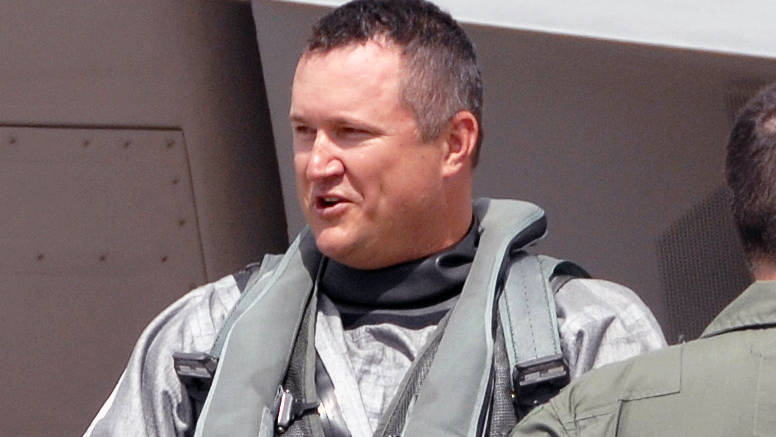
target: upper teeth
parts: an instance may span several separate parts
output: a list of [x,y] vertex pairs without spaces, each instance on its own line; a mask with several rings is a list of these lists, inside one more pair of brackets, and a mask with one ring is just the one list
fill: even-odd
[[339,199],[335,197],[326,197],[325,196],[324,201],[329,202],[335,202]]

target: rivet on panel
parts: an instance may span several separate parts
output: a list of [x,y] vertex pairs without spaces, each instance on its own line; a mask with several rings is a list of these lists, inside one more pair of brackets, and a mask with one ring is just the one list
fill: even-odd
[[11,135],[9,139],[9,144],[15,144],[17,142],[17,138],[13,135]]
[[102,255],[99,257],[99,261],[101,262],[105,262],[107,258],[106,255]]
[[38,254],[36,258],[38,260],[36,261],[41,261],[45,258],[44,255],[45,254]]
[[84,147],[88,147],[90,145],[90,141],[89,139],[85,139],[84,141],[83,139],[82,146]]
[[178,225],[182,227],[183,226],[185,225],[186,221],[185,219],[182,219],[178,220]]
[[180,179],[178,177],[174,177],[171,182],[173,185],[177,185],[180,181]]
[[131,141],[129,140],[125,140],[123,144],[123,148],[127,148],[131,145]]
[[173,139],[167,139],[166,144],[168,148],[170,148],[174,146],[175,142]]
[[162,256],[161,258],[161,262],[164,263],[168,260],[168,257],[166,256]]

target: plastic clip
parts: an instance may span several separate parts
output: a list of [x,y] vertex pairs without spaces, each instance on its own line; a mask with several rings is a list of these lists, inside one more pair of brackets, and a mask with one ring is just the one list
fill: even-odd
[[209,354],[203,353],[189,353],[175,352],[173,355],[174,369],[181,380],[193,378],[211,380],[217,367],[217,360]]
[[281,434],[287,431],[293,422],[311,411],[316,410],[320,404],[319,402],[303,402],[295,399],[292,393],[288,390],[284,390],[282,386],[279,386],[274,399],[274,410],[276,413],[275,423],[277,432]]
[[563,387],[569,383],[570,377],[568,366],[562,354],[557,354],[536,359],[522,363],[516,364],[513,374],[513,386],[516,394],[515,403],[520,417],[522,417],[535,407],[547,401],[556,394]]

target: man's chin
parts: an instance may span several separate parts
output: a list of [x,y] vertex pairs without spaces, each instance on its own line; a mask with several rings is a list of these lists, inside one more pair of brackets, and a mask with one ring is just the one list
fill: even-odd
[[346,264],[343,260],[348,260],[348,254],[353,251],[354,243],[344,236],[338,233],[336,229],[325,229],[316,233],[316,245],[319,251],[327,257]]
[[381,267],[380,265],[375,266],[374,262],[378,259],[374,256],[366,255],[363,250],[357,250],[363,247],[352,241],[328,239],[319,237],[316,241],[316,245],[321,253],[332,260],[352,268],[362,270],[368,270]]

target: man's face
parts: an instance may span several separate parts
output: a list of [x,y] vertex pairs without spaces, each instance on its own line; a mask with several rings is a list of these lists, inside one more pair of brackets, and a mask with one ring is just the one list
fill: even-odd
[[307,54],[299,61],[293,83],[290,115],[293,132],[294,160],[298,197],[307,221],[315,235],[318,248],[327,256],[351,267],[363,269],[379,268],[418,258],[456,242],[441,240],[435,221],[444,205],[442,165],[444,158],[444,148],[439,140],[422,143],[412,110],[401,104],[399,94],[402,69],[399,49],[389,44],[369,41],[365,44],[354,44],[324,53]]

